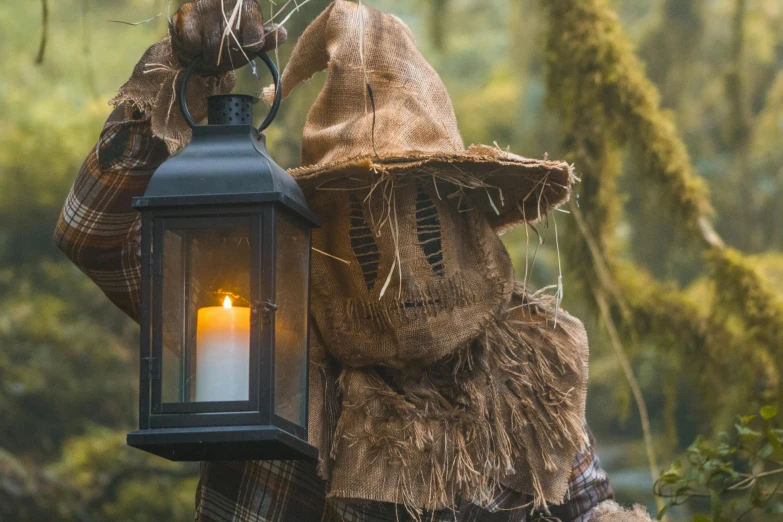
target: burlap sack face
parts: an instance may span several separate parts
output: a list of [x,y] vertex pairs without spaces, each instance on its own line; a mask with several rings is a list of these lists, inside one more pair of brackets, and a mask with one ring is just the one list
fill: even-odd
[[[309,199],[310,209],[327,219],[326,226],[314,232],[314,248],[346,262],[316,253],[313,260],[312,283],[312,312],[329,351],[345,365],[351,367],[375,365],[400,368],[432,363],[450,354],[476,336],[509,300],[514,284],[512,265],[504,246],[481,213],[470,208],[471,201],[452,197],[456,187],[413,175],[372,182],[372,178],[342,181],[317,190]],[[352,185],[364,185],[363,189],[348,190]]]
[[[457,186],[434,182],[425,176],[408,175],[395,178],[351,178],[325,186],[308,198],[311,208],[326,218],[323,228],[314,233],[313,290],[312,310],[317,329],[314,339],[311,404],[311,441],[320,448],[319,474],[330,482],[329,496],[348,502],[375,501],[405,504],[410,510],[451,508],[460,498],[487,507],[500,486],[531,494],[537,507],[563,500],[574,455],[586,441],[583,424],[587,374],[587,341],[582,324],[560,310],[555,328],[553,308],[545,301],[529,299],[513,281],[513,271],[506,250],[484,216]],[[338,379],[326,351],[335,357],[343,368]],[[334,402],[339,387],[340,405]]]

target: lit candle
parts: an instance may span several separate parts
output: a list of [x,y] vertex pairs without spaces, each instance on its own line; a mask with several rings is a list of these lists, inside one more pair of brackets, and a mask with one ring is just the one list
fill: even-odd
[[227,295],[222,306],[207,307],[198,310],[197,329],[196,402],[220,401],[235,401],[248,400],[250,325],[250,309],[246,307],[233,307],[230,299]]

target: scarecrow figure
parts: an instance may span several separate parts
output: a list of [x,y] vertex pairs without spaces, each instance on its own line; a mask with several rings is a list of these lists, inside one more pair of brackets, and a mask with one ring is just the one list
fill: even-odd
[[[525,159],[491,146],[464,147],[449,96],[439,77],[418,51],[410,30],[398,18],[342,0],[330,4],[299,39],[282,78],[283,97],[318,71],[327,70],[326,84],[311,109],[302,136],[302,167],[291,171],[325,226],[314,233],[309,439],[319,450],[319,462],[203,462],[197,496],[197,520],[314,521],[527,521],[543,516],[564,521],[649,521],[643,511],[624,511],[614,503],[607,477],[599,465],[584,418],[588,351],[584,327],[543,295],[530,293],[514,277],[511,261],[497,233],[506,228],[539,220],[568,199],[575,176],[565,162]],[[154,169],[189,140],[189,128],[173,108],[178,77],[183,65],[199,55],[205,64],[187,94],[194,117],[205,117],[207,95],[231,91],[234,65],[285,40],[284,30],[264,26],[256,1],[203,0],[183,5],[173,19],[169,37],[149,49],[114,102],[116,107],[87,159],[66,202],[55,234],[59,247],[97,283],[114,303],[137,320],[140,282],[139,217],[130,205],[133,196],[141,196]],[[226,20],[235,29],[226,37]]]

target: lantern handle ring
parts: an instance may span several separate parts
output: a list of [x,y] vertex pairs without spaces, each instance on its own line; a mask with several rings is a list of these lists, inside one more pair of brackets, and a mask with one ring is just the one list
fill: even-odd
[[[258,133],[262,133],[272,123],[277,113],[281,103],[282,96],[281,81],[278,69],[270,57],[265,52],[261,52],[258,56],[262,59],[271,73],[273,78],[275,89],[275,95],[274,100],[266,117],[258,129]],[[201,57],[197,57],[186,69],[182,80],[179,87],[179,102],[181,111],[188,125],[192,128],[197,126],[188,108],[186,99],[187,85],[191,76],[195,69],[201,62]]]

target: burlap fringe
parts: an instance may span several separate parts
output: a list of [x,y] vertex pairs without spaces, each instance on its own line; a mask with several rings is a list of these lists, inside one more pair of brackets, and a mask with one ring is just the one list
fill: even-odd
[[613,501],[607,501],[602,503],[592,511],[590,520],[593,522],[653,522],[646,510],[643,506],[638,505],[634,506],[632,510],[626,509],[622,507]]
[[[509,476],[524,474],[537,510],[562,499],[552,499],[552,473],[557,474],[564,459],[553,460],[552,455],[566,455],[569,462],[586,447],[587,437],[584,426],[583,386],[586,379],[586,355],[578,350],[565,350],[547,335],[538,336],[547,346],[534,346],[520,333],[520,329],[552,329],[550,314],[539,304],[526,302],[519,313],[494,321],[481,337],[442,363],[428,367],[415,376],[386,370],[368,372],[358,400],[349,381],[356,375],[344,370],[339,383],[345,397],[342,414],[335,431],[330,457],[339,460],[342,451],[358,445],[367,448],[371,462],[395,471],[397,478],[386,500],[404,505],[412,515],[421,514],[421,509],[431,510],[454,508],[459,498],[481,506],[488,505]],[[332,497],[350,497],[350,493],[333,484]],[[565,379],[575,385],[565,389],[556,385]],[[364,418],[359,431],[351,431],[358,418]],[[567,481],[567,472],[558,479]]]

